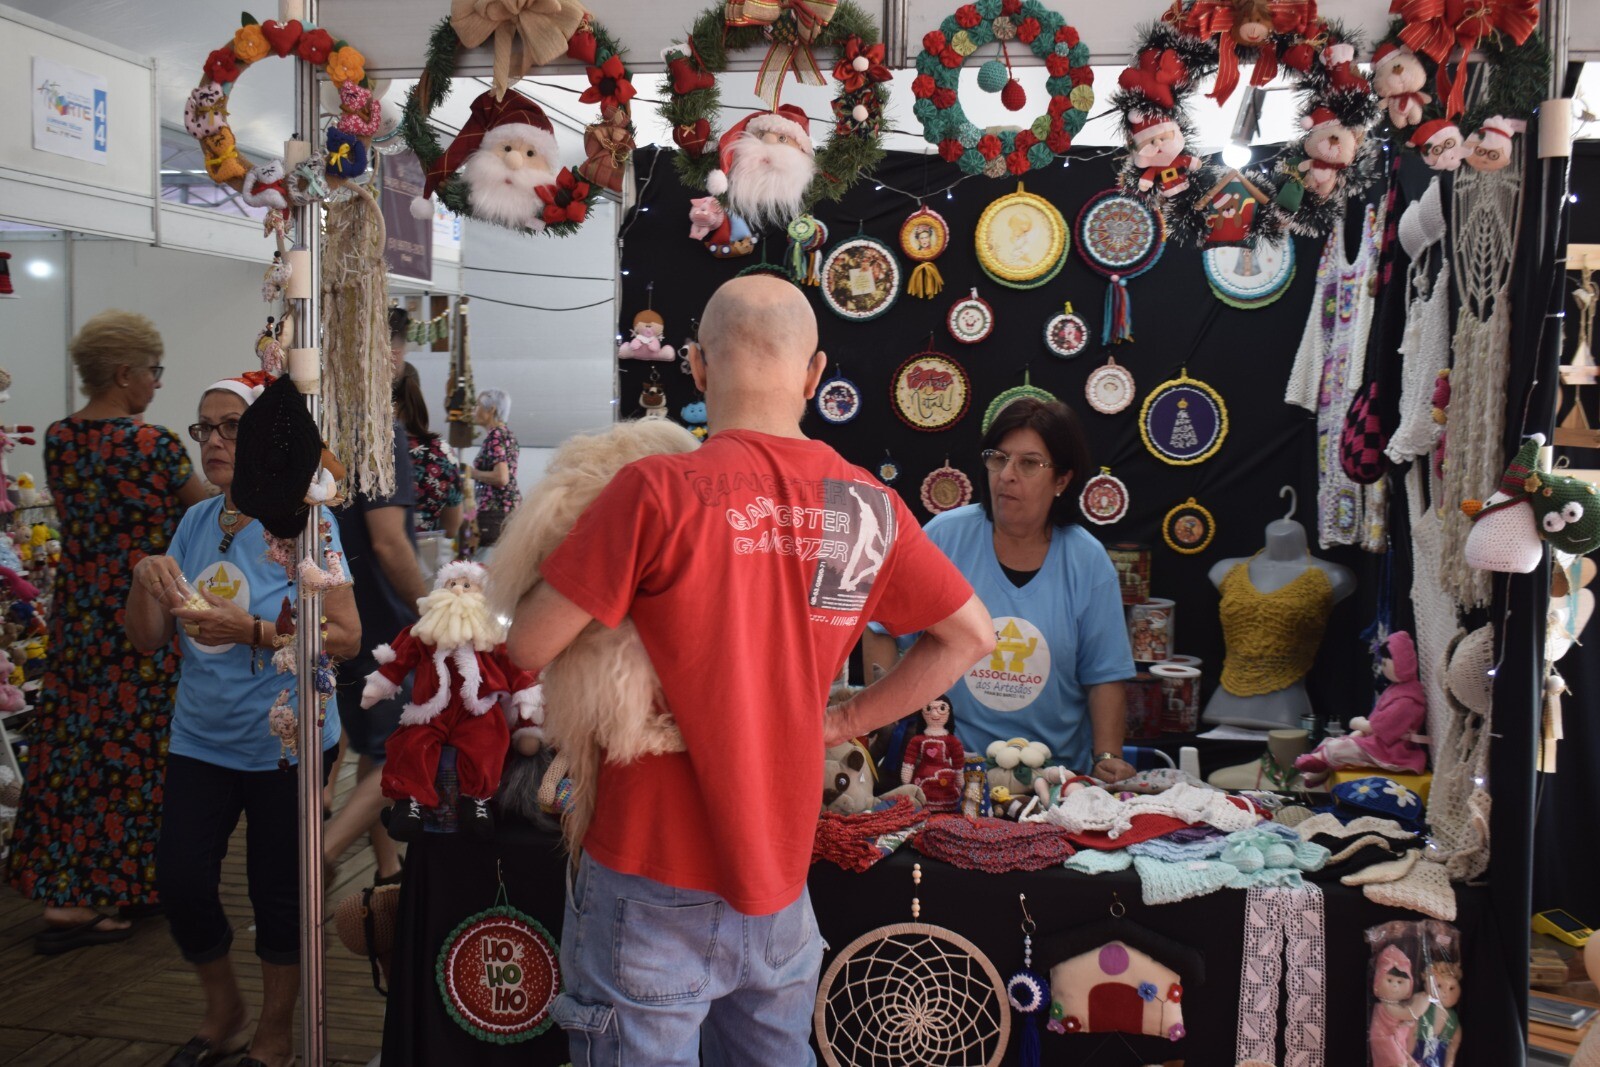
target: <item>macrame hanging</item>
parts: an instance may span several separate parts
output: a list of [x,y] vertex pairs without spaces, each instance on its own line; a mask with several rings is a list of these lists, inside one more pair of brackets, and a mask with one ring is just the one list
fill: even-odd
[[[912,922],[872,929],[846,946],[829,966],[820,983],[813,1019],[818,1050],[828,1067],[899,1067],[914,1063],[926,1067],[999,1067],[1011,1036],[1006,987],[994,965],[971,941],[951,930],[921,922],[919,898],[912,897]],[[913,885],[921,887],[921,863],[913,865]]]
[[[1474,499],[1496,484],[1505,462],[1502,447],[1506,423],[1506,391],[1510,358],[1511,307],[1509,289],[1521,218],[1523,169],[1520,156],[1502,170],[1458,173],[1453,184],[1452,245],[1459,306],[1453,338],[1454,363],[1450,375],[1450,421],[1449,460],[1444,466],[1444,502]],[[1491,593],[1491,573],[1467,565],[1463,552],[1472,520],[1450,506],[1443,516],[1441,576],[1448,591],[1463,608],[1487,606]]]
[[1450,268],[1442,253],[1442,241],[1448,229],[1441,202],[1440,179],[1435,176],[1422,196],[1403,213],[1398,225],[1398,237],[1410,261],[1406,278],[1408,305],[1400,352],[1403,358],[1399,422],[1384,452],[1397,466],[1432,452],[1442,431],[1442,424],[1433,418],[1433,393],[1439,372],[1448,368],[1450,344],[1448,311]]
[[394,494],[392,371],[389,352],[386,296],[385,229],[380,208],[370,192],[357,186],[357,194],[346,200],[327,204],[321,275],[321,320],[323,343],[323,395],[327,446],[345,462],[361,491],[374,497]]

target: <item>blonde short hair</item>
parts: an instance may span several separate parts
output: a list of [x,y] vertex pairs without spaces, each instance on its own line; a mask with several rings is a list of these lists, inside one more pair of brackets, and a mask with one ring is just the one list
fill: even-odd
[[139,368],[157,365],[164,351],[162,338],[152,322],[143,315],[111,308],[90,318],[72,339],[69,350],[80,379],[82,393],[92,397],[103,393],[114,385],[117,368],[124,366]]

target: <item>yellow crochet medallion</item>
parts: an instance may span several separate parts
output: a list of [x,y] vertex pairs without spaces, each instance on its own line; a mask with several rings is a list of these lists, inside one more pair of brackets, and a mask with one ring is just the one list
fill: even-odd
[[1058,274],[1068,254],[1070,240],[1068,228],[1060,212],[1045,198],[1024,191],[1020,182],[1016,191],[999,198],[985,208],[977,225],[975,242],[979,262],[985,273],[1000,284],[1019,289],[1031,289],[1043,285]]
[[1165,542],[1173,551],[1187,555],[1198,554],[1208,547],[1215,535],[1215,521],[1211,512],[1197,503],[1192,496],[1166,513],[1162,525],[1162,532]]

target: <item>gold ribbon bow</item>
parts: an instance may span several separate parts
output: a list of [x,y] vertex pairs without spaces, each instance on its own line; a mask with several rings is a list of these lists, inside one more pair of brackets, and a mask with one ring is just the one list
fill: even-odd
[[451,0],[451,24],[462,44],[469,48],[477,47],[493,36],[494,40],[493,94],[497,100],[532,68],[546,64],[565,54],[570,40],[587,13],[578,0]]
[[[792,68],[799,83],[821,86],[827,82],[811,50],[812,45],[827,27],[836,12],[839,0],[745,0],[727,5],[726,18],[730,25],[766,24],[771,26],[771,44],[758,73],[755,93],[772,108],[776,108],[782,79]],[[786,12],[792,18],[786,22],[781,19]]]
[[592,183],[620,193],[623,174],[635,144],[633,136],[629,131],[629,117],[627,111],[621,108],[606,109],[601,122],[589,125],[585,130],[584,145],[587,158],[578,168],[580,176]]

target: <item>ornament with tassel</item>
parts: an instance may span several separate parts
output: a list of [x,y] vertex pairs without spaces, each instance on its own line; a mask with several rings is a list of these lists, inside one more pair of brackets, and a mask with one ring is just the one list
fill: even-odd
[[949,226],[945,219],[935,211],[920,205],[903,223],[900,230],[900,245],[906,256],[917,263],[910,275],[907,294],[920,299],[932,299],[942,291],[944,281],[934,262],[947,249],[949,242]]
[[828,237],[827,227],[818,219],[810,215],[800,215],[788,224],[787,231],[789,241],[786,251],[785,263],[792,280],[798,285],[814,287],[820,285],[821,250]]

